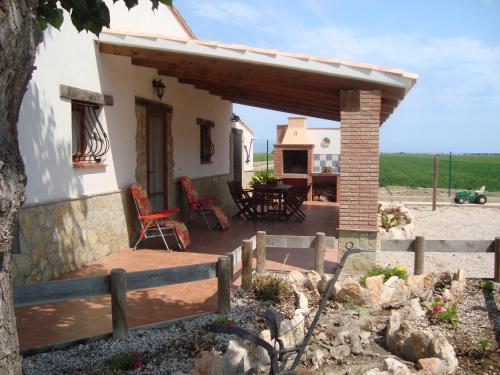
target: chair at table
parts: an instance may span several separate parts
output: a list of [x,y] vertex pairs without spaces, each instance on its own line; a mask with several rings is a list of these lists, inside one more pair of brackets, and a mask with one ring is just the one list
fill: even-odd
[[154,212],[149,199],[143,187],[139,183],[135,183],[130,186],[141,227],[140,236],[133,249],[136,249],[140,242],[150,238],[161,237],[168,251],[171,251],[165,236],[170,236],[174,237],[180,249],[186,249],[190,244],[189,232],[185,224],[178,220],[169,219],[172,216],[181,210],[177,208]]
[[229,221],[222,208],[214,205],[214,203],[220,199],[214,198],[208,198],[200,199],[197,192],[193,187],[191,181],[187,176],[184,176],[179,178],[188,203],[189,215],[190,221],[194,215],[199,215],[203,217],[208,228],[211,229],[208,219],[213,218],[217,226],[221,230],[225,230],[229,228]]
[[306,215],[301,209],[303,202],[307,200],[308,193],[311,188],[311,184],[306,184],[305,188],[297,185],[291,187],[285,199],[285,208],[289,218],[293,216],[300,222],[304,222]]
[[232,219],[242,216],[250,220],[254,218],[255,212],[254,198],[251,196],[252,190],[250,189],[242,189],[241,181],[229,181],[227,182],[229,190],[234,202],[239,210],[236,214],[232,216]]

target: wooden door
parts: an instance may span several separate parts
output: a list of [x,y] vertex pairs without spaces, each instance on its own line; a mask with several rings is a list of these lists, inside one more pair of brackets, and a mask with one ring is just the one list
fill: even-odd
[[168,163],[167,152],[167,137],[168,113],[148,108],[147,113],[147,147],[148,195],[154,211],[168,209],[168,197],[167,186],[168,176],[167,167]]

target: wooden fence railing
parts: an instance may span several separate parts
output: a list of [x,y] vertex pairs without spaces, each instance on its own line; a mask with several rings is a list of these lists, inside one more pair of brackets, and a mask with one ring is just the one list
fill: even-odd
[[229,256],[220,256],[216,262],[134,272],[127,272],[122,269],[113,269],[109,275],[64,280],[60,280],[17,286],[14,290],[14,303],[16,307],[29,306],[95,296],[111,295],[113,338],[124,338],[128,336],[127,308],[126,295],[127,291],[163,286],[210,279],[217,277],[218,281],[218,311],[222,313],[228,313],[230,309],[230,298],[229,293],[231,285],[233,267]]
[[415,253],[414,266],[414,274],[420,274],[424,273],[425,265],[424,261],[425,257],[425,252],[470,252],[474,253],[491,252],[495,252],[494,275],[495,282],[500,282],[500,237],[495,238],[495,240],[476,240],[472,241],[466,240],[426,240],[424,237],[418,236],[413,240],[381,240],[381,251],[400,251],[405,252],[407,251]]
[[[242,262],[242,288],[251,289],[253,269],[252,261],[255,250],[257,261],[257,273],[265,272],[266,252],[267,248],[277,247],[300,248],[313,248],[315,256],[315,268],[321,275],[324,271],[324,263],[325,247],[335,247],[336,241],[335,237],[328,237],[323,233],[318,233],[313,236],[266,235],[266,232],[257,232],[256,236],[242,242],[242,246],[224,256],[220,256],[216,262],[134,272],[127,272],[122,268],[112,269],[109,275],[89,277],[75,279],[59,280],[17,286],[14,290],[14,301],[15,307],[31,306],[89,297],[111,295],[112,333],[112,338],[127,338],[129,329],[128,320],[126,292],[136,290],[218,278],[217,289],[218,312],[226,314],[230,311],[230,291],[232,282],[235,276],[234,269],[238,264]],[[61,349],[86,339],[78,339],[67,342],[52,344],[44,348],[36,348],[28,351],[31,355],[56,348]],[[105,337],[100,335],[88,339],[92,340]]]

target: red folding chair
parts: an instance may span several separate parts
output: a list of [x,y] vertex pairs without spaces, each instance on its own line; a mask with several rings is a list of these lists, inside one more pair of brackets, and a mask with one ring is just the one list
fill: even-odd
[[201,215],[204,219],[207,226],[210,230],[210,225],[207,218],[213,218],[217,226],[220,230],[225,230],[229,228],[229,222],[222,208],[214,205],[214,203],[220,199],[214,198],[209,198],[199,199],[198,194],[192,185],[191,180],[186,176],[184,176],[179,178],[188,203],[189,209],[189,219],[191,220],[194,214]]
[[180,249],[186,249],[190,244],[189,231],[183,222],[169,218],[181,210],[176,208],[153,212],[151,204],[143,187],[137,183],[131,184],[131,190],[141,227],[140,236],[134,247],[135,250],[141,241],[150,238],[161,237],[165,245],[167,250],[171,251],[165,236],[172,236],[176,239],[177,244]]

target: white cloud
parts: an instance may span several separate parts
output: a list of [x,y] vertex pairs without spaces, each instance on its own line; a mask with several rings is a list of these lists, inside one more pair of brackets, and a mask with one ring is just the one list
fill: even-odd
[[224,2],[210,3],[203,3],[197,4],[196,13],[200,16],[220,21],[223,21],[231,23],[248,23],[256,21],[259,17],[259,10],[256,8],[246,3],[234,1],[222,1]]

